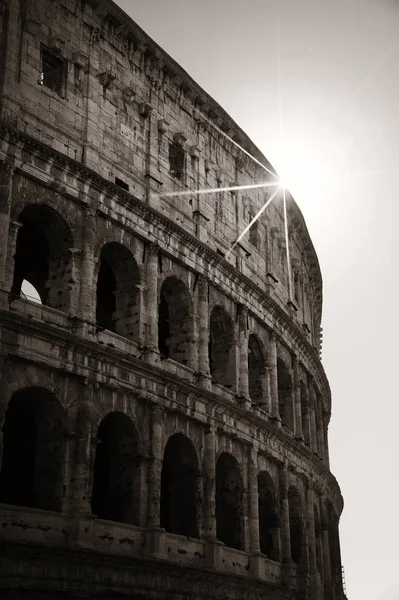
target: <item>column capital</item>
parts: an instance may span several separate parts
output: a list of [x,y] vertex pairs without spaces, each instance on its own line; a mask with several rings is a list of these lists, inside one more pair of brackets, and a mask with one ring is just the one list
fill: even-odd
[[15,163],[7,159],[0,162],[0,177],[11,177],[14,175],[16,168]]
[[149,255],[153,257],[158,255],[160,249],[158,244],[155,242],[148,242],[146,245],[146,250],[148,251]]
[[270,335],[270,340],[271,342],[276,343],[277,341],[277,335],[275,331],[273,330]]

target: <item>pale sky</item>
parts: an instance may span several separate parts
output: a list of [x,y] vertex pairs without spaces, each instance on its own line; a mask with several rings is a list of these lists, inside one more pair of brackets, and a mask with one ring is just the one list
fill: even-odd
[[399,600],[399,445],[398,441],[399,399],[394,377],[399,371],[397,346],[399,290],[396,259],[399,255],[399,243],[394,228],[399,216],[399,202],[396,189],[399,160],[399,1],[387,0],[117,0],[118,4],[160,45],[235,119],[286,180],[303,213],[320,261],[324,283],[324,329],[323,362],[332,389],[333,403],[329,438],[331,467],[341,486],[345,504],[341,522],[341,548],[349,600]]

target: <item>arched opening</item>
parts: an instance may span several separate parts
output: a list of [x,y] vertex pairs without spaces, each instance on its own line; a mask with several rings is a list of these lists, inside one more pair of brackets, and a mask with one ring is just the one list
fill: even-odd
[[185,436],[179,433],[172,436],[168,441],[165,447],[161,478],[160,525],[168,532],[191,537],[198,538],[199,534],[197,519],[197,507],[199,500],[199,472],[196,451],[191,441]]
[[158,345],[160,353],[166,357],[185,365],[190,363],[192,351],[193,331],[191,304],[191,300],[186,287],[181,280],[174,277],[168,277],[163,283],[161,288],[160,295],[158,322]]
[[320,513],[317,505],[314,503],[314,516],[315,534],[316,556],[316,562],[317,570],[321,576],[322,573],[322,531],[321,526]]
[[282,422],[290,431],[294,431],[293,397],[293,388],[291,375],[283,360],[278,357],[277,362],[278,397],[279,405],[279,411]]
[[96,321],[99,326],[130,339],[138,339],[140,331],[140,293],[139,289],[140,279],[140,273],[136,262],[129,250],[117,242],[112,242],[105,245],[101,250],[97,287]]
[[60,215],[53,209],[44,205],[30,205],[25,207],[18,218],[22,225],[18,231],[14,261],[14,275],[11,293],[17,296],[21,294],[22,283],[25,280],[35,289],[43,304],[68,313],[69,305],[69,282],[71,278],[72,256],[68,249],[73,247],[72,235],[67,225]]
[[300,383],[300,393],[301,407],[302,423],[302,427],[304,438],[305,444],[310,448],[310,436],[311,438],[310,429],[310,423],[309,402],[306,388],[305,384],[302,380]]
[[9,504],[47,510],[60,511],[62,498],[65,418],[63,409],[56,397],[46,389],[39,387],[28,387],[17,392],[12,396],[7,409],[3,429],[3,458],[0,476],[0,501]]
[[262,388],[262,379],[264,372],[264,362],[261,347],[255,335],[251,334],[248,341],[248,376],[249,394],[252,401],[253,402],[258,405],[262,404],[263,389]]
[[210,318],[209,360],[211,377],[214,381],[230,389],[236,390],[236,368],[234,352],[234,328],[230,317],[223,307],[217,305],[212,311]]
[[339,519],[330,501],[327,501],[328,536],[329,538],[330,560],[332,581],[334,585],[336,597],[339,598],[342,596],[342,571],[340,547],[339,534]]
[[270,476],[267,472],[261,472],[258,476],[258,498],[259,520],[259,531],[260,551],[274,561],[279,559],[279,550],[275,542],[276,538],[276,529],[278,526],[278,520],[276,507],[275,492],[273,482]]
[[216,525],[217,539],[223,542],[226,546],[240,550],[244,549],[243,507],[243,486],[238,463],[236,459],[231,455],[227,453],[222,453],[219,457],[216,466]]
[[134,425],[128,416],[120,412],[112,412],[103,419],[98,429],[96,453],[94,466],[93,485],[91,504],[92,512],[100,518],[128,524],[139,524],[139,500],[140,496],[139,481],[139,468],[138,439]]
[[289,515],[290,534],[291,558],[294,563],[299,564],[301,560],[302,552],[302,506],[299,492],[294,487],[290,487],[288,493]]

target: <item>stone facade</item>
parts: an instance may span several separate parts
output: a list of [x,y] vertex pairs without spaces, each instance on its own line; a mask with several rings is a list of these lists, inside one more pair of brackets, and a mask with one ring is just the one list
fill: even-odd
[[[317,258],[301,214],[292,198],[288,199],[290,275],[287,266],[282,202],[276,199],[232,253],[227,251],[267,199],[267,188],[180,195],[180,191],[250,185],[274,179],[248,153],[272,170],[268,162],[226,113],[184,71],[114,4],[107,0],[0,0],[0,171],[1,449],[0,496],[1,534],[0,597],[22,600],[84,597],[115,598],[122,593],[136,599],[276,599],[343,600],[338,525],[343,505],[338,484],[329,469],[327,431],[331,410],[330,390],[320,359],[322,284]],[[42,301],[38,304],[20,293],[24,280],[33,285]]]

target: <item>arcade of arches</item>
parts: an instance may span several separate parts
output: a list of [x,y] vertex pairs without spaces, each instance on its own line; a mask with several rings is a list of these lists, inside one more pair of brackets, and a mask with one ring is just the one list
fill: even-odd
[[[278,561],[284,559],[284,549],[281,545],[282,509],[277,491],[278,483],[267,470],[258,472],[256,495],[249,493],[244,484],[244,465],[240,466],[237,458],[228,452],[214,453],[215,482],[214,499],[210,498],[206,481],[211,476],[191,440],[181,433],[175,433],[166,440],[156,481],[159,497],[158,525],[167,532],[193,538],[201,538],[208,506],[215,506],[215,524],[216,538],[231,549],[246,550],[249,544],[271,560]],[[65,414],[59,399],[45,388],[31,387],[14,392],[8,404],[3,425],[3,456],[0,474],[0,502],[44,510],[63,511],[65,491],[69,486],[66,475],[67,435]],[[88,488],[88,494],[73,486],[73,492],[88,497],[87,509],[101,519],[135,525],[144,525],[146,491],[142,484],[151,465],[143,461],[139,431],[130,417],[122,412],[114,411],[105,415],[96,429],[92,428],[85,446],[93,448],[90,471],[84,483]],[[288,559],[297,565],[306,563],[305,528],[311,526],[315,540],[314,552],[318,571],[322,573],[325,538],[319,512],[319,502],[313,506],[314,519],[306,526],[305,499],[297,488],[291,486],[286,490],[290,547]],[[331,503],[326,503],[324,510],[326,527],[331,540],[337,542],[338,520]],[[253,536],[246,525],[249,513],[255,508],[258,512],[258,525],[255,539],[248,540],[248,535]],[[331,573],[340,569],[340,555],[331,553]]]
[[[301,381],[294,381],[292,365],[278,355],[275,365],[270,358],[277,351],[272,349],[273,340],[269,339],[269,347],[267,352],[255,334],[243,331],[247,350],[244,361],[239,350],[240,327],[221,304],[215,305],[210,312],[204,333],[204,319],[194,313],[195,302],[186,284],[178,276],[168,276],[161,283],[159,294],[154,293],[160,283],[159,252],[148,252],[143,273],[130,250],[119,242],[108,242],[103,246],[92,270],[94,297],[91,313],[97,325],[97,330],[107,330],[142,344],[159,354],[161,358],[170,359],[201,372],[215,383],[222,385],[260,408],[267,409],[279,420],[284,428],[303,441],[315,453],[322,458],[327,454],[325,425],[319,394],[308,392],[307,375],[303,375]],[[33,204],[24,208],[18,218],[11,294],[19,296],[24,280],[34,287],[42,304],[67,313],[84,313],[93,300],[86,290],[91,282],[82,281],[79,301],[79,269],[82,276],[92,271],[84,263],[86,255],[75,248],[71,229],[63,217],[47,205]],[[277,383],[276,389],[270,384],[270,369],[275,371]],[[299,410],[301,423],[295,422],[296,403],[300,403]],[[197,305],[200,311],[208,311],[200,301]],[[83,297],[84,308],[78,308]],[[295,392],[300,385],[300,394]],[[263,333],[270,338],[270,332]]]

